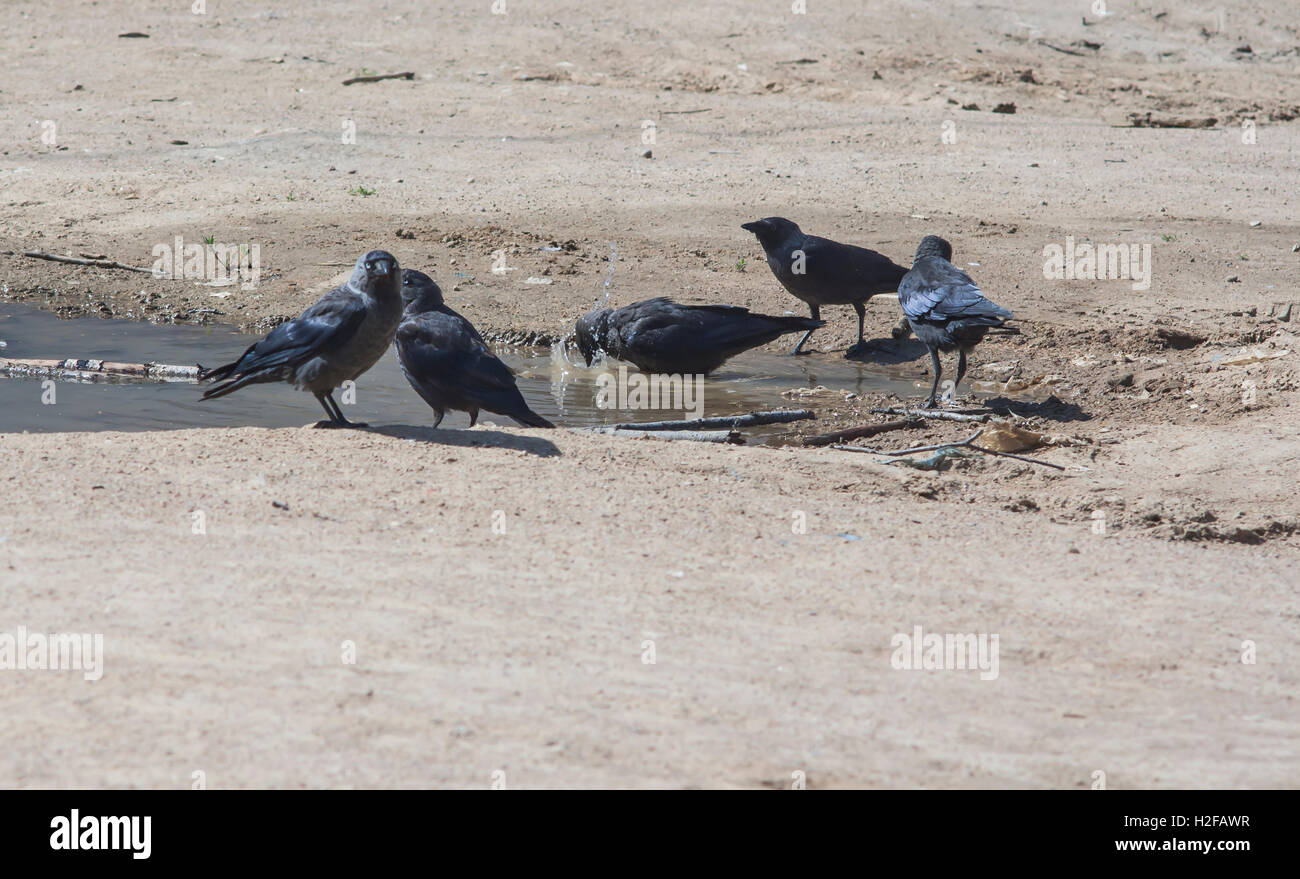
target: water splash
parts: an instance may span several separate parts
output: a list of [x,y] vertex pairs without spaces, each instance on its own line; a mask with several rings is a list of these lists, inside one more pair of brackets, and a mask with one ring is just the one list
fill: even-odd
[[603,286],[604,294],[602,307],[609,308],[610,306],[612,281],[614,272],[614,267],[617,256],[616,246],[613,242],[609,242],[610,252],[608,273]]

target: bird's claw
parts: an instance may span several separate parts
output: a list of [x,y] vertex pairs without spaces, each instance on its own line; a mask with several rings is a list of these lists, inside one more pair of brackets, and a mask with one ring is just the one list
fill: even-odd
[[322,420],[315,423],[314,427],[317,429],[365,429],[369,427],[368,423],[346,421]]

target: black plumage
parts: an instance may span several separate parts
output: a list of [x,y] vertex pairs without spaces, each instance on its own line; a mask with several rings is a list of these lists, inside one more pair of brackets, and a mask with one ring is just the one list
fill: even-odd
[[406,307],[394,339],[399,363],[409,383],[436,412],[435,428],[441,423],[448,409],[468,412],[471,426],[476,424],[480,410],[507,416],[526,427],[554,428],[553,424],[529,408],[518,388],[512,371],[493,354],[479,333],[469,321],[445,304],[440,288],[431,278],[419,271],[404,270],[401,294]]
[[942,371],[938,352],[960,351],[955,388],[966,372],[967,355],[992,327],[999,327],[1013,316],[1012,312],[988,300],[969,276],[951,263],[952,247],[947,241],[937,236],[926,236],[917,248],[913,266],[903,279],[898,289],[900,305],[915,335],[929,350],[934,372],[934,383],[925,407],[935,408],[936,396]]
[[346,420],[331,392],[345,381],[355,380],[378,360],[391,343],[402,312],[398,261],[389,253],[376,249],[359,258],[348,282],[333,289],[296,318],[280,324],[262,340],[249,347],[237,361],[201,372],[198,380],[219,382],[203,393],[202,400],[219,398],[252,383],[284,381],[314,394],[329,416],[328,426],[365,427]]
[[[865,304],[873,295],[894,292],[907,270],[876,251],[806,234],[792,221],[779,217],[770,217],[741,225],[745,229],[754,233],[765,252],[768,265],[778,280],[790,294],[808,304],[813,320],[820,319],[820,306],[851,304],[858,316],[858,342],[846,353],[859,354],[867,347],[864,338]],[[798,355],[810,335],[811,330],[800,339],[793,352]]]
[[661,296],[616,309],[596,309],[578,320],[576,326],[577,345],[589,366],[597,352],[602,350],[612,357],[633,363],[645,372],[669,374],[708,374],[736,354],[772,341],[784,334],[815,329],[824,325],[823,321],[791,316],[771,316],[753,313],[743,307],[727,305],[681,305]]

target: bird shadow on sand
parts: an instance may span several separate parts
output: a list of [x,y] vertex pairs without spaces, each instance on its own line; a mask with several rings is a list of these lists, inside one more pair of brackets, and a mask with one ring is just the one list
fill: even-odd
[[1043,400],[1033,401],[1003,397],[992,397],[984,399],[984,406],[1000,414],[1012,414],[1022,417],[1038,417],[1048,420],[1061,422],[1084,421],[1091,420],[1092,416],[1073,403],[1067,403],[1052,395]]
[[868,347],[861,351],[855,352],[851,349],[844,354],[845,358],[852,361],[894,365],[914,361],[928,356],[928,350],[924,344],[914,338],[899,340],[888,338],[867,340]]
[[446,446],[468,448],[476,447],[510,449],[541,457],[554,457],[562,454],[559,448],[551,441],[537,437],[505,432],[482,427],[465,429],[431,427],[402,424],[391,424],[370,428],[370,432],[397,438]]

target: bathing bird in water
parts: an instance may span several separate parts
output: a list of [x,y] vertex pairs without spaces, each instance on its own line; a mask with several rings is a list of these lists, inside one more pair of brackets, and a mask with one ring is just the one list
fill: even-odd
[[945,239],[931,235],[923,238],[917,249],[912,269],[906,274],[898,288],[899,302],[915,335],[928,348],[934,371],[934,381],[925,408],[934,408],[942,370],[938,352],[960,351],[954,391],[966,372],[968,354],[991,328],[1000,326],[1013,316],[1012,312],[988,300],[969,276],[951,263],[952,247]]
[[398,260],[385,250],[373,250],[358,259],[349,281],[333,289],[296,318],[280,324],[262,340],[248,348],[236,362],[200,372],[199,380],[218,382],[204,392],[202,400],[219,398],[250,384],[282,381],[314,394],[330,418],[319,425],[329,427],[366,427],[363,423],[348,422],[331,393],[346,381],[354,380],[376,363],[392,342],[402,311]]
[[672,374],[708,374],[736,354],[772,341],[784,334],[815,329],[824,325],[823,321],[791,316],[771,316],[752,313],[746,308],[727,305],[682,305],[665,298],[654,298],[615,310],[597,309],[583,316],[576,323],[576,342],[588,366],[601,349],[613,358],[632,362],[645,372]]

